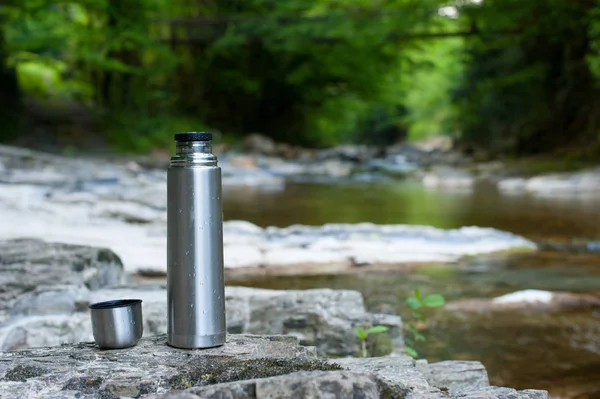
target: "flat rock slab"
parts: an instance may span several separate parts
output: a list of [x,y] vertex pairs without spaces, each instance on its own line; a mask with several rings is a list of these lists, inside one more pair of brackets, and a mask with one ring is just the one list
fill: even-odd
[[215,383],[240,378],[281,373],[302,370],[333,368],[315,358],[314,348],[298,346],[295,337],[278,336],[229,335],[226,345],[217,348],[202,350],[181,350],[166,346],[166,336],[160,336],[142,339],[137,346],[122,350],[99,350],[94,342],[0,353],[0,375],[4,375],[0,383],[2,398],[23,398],[23,392],[28,392],[29,397],[71,397],[71,392],[97,396],[102,393],[130,392],[131,396],[185,389],[200,382]]
[[[424,367],[408,357],[402,356],[357,359],[353,358],[329,359],[317,358],[315,348],[300,346],[295,338],[286,336],[229,335],[226,344],[220,347],[202,350],[183,350],[166,346],[166,336],[143,338],[135,347],[119,350],[100,350],[93,342],[0,353],[0,391],[3,399],[32,398],[100,398],[104,399],[125,398],[182,399],[211,398],[252,399],[263,398],[425,398],[438,399],[452,397],[486,398],[547,399],[547,392],[534,390],[518,391],[514,389],[465,384],[460,372],[461,366],[457,364],[459,383],[451,393],[428,382],[423,373]],[[445,372],[445,384],[452,384],[452,373]],[[443,369],[452,369],[452,362],[446,362]]]

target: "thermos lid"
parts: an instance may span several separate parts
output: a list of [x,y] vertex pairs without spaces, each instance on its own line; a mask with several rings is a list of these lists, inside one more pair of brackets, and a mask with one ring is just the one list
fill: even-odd
[[184,132],[182,133],[175,134],[174,139],[176,142],[199,141],[212,141],[212,134],[207,132]]

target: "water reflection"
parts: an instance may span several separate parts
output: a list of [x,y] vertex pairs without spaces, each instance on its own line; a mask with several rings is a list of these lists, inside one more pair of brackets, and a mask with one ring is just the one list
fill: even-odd
[[505,195],[489,184],[479,184],[471,190],[446,191],[428,189],[416,182],[366,183],[351,182],[340,184],[288,183],[283,191],[264,191],[259,189],[237,188],[226,189],[223,195],[225,219],[245,219],[262,226],[273,225],[282,227],[297,223],[318,225],[326,223],[356,223],[361,222],[411,224],[425,224],[443,228],[453,228],[470,225],[493,227],[534,238],[579,238],[600,239],[600,196],[538,197],[525,194]]

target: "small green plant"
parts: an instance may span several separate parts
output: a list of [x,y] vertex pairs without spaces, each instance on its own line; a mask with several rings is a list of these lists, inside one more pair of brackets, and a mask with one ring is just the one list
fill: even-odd
[[386,326],[380,325],[376,325],[370,327],[366,329],[362,327],[357,327],[355,330],[356,334],[360,340],[361,348],[361,353],[362,357],[368,357],[367,348],[367,340],[370,334],[374,334],[387,332],[389,328]]
[[[419,310],[423,308],[433,308],[445,305],[445,299],[440,294],[431,294],[423,297],[419,289],[415,289],[414,296],[407,297],[406,301],[412,311],[411,316],[420,322],[424,323],[427,319],[425,313]],[[419,332],[414,322],[408,322],[408,331],[411,335],[411,337],[407,336],[405,338],[405,350],[408,355],[416,358],[418,356],[418,352],[414,348],[415,342],[427,340],[425,336]]]

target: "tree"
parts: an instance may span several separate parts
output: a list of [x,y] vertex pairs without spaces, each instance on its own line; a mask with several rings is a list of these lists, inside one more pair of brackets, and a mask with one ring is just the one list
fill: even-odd
[[461,84],[454,93],[455,101],[459,104],[458,123],[461,127],[463,141],[493,152],[501,152],[519,155],[546,152],[570,146],[587,147],[591,144],[597,147],[598,137],[596,128],[599,115],[598,89],[586,59],[590,49],[589,31],[593,1],[547,0],[534,0],[526,2],[514,0],[487,0],[480,5],[469,7],[464,10],[469,22],[476,21],[481,33],[469,40],[463,54],[466,70]]

